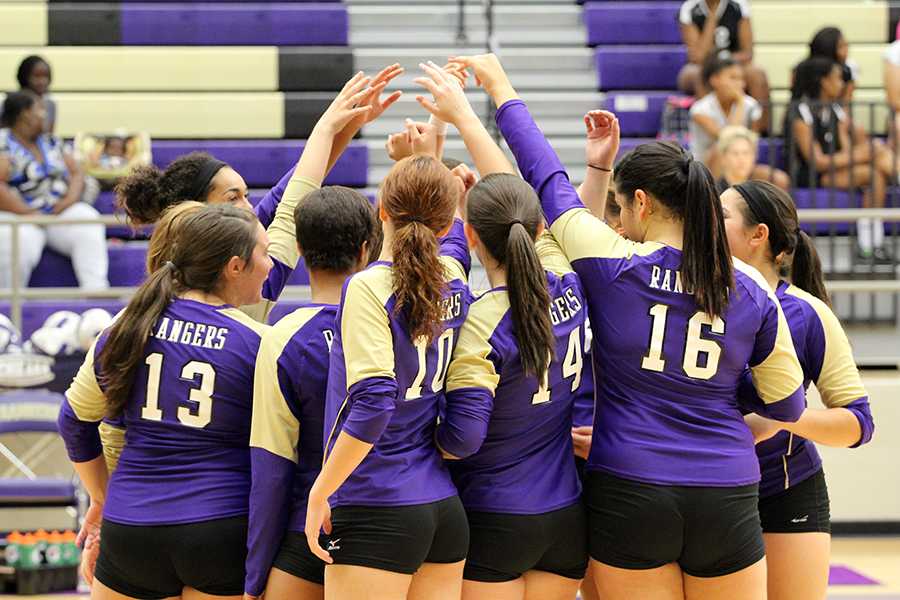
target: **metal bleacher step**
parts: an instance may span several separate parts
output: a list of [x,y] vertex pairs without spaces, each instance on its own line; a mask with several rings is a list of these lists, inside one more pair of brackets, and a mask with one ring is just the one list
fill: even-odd
[[[415,3],[415,10],[404,10],[406,4],[368,4],[350,3],[349,10],[351,28],[350,43],[354,46],[410,46],[457,45],[458,7],[454,4]],[[529,46],[585,46],[586,36],[582,20],[582,8],[575,4],[543,3],[512,3],[494,6],[494,31],[498,45]],[[474,45],[486,44],[486,21],[483,8],[478,4],[465,7],[465,28],[468,41]]]

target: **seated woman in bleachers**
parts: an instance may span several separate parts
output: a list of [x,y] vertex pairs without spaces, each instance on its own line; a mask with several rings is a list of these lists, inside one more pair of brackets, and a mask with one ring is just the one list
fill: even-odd
[[42,99],[46,110],[44,128],[45,132],[52,134],[55,128],[56,108],[55,102],[49,95],[49,87],[52,81],[52,72],[49,63],[42,57],[35,55],[30,55],[21,62],[17,72],[17,80],[22,91],[30,91]]
[[[87,290],[107,289],[108,257],[104,224],[66,224],[65,220],[99,217],[99,213],[91,206],[81,201],[84,188],[84,176],[75,160],[64,148],[61,140],[44,132],[45,112],[43,102],[29,90],[8,95],[4,103],[0,134],[0,214],[5,218],[15,215],[56,215],[61,224],[49,226],[22,225],[19,229],[19,268],[21,286],[26,286],[31,273],[40,260],[45,245],[59,253],[70,256],[80,288]],[[11,278],[11,226],[0,227],[0,287],[9,287]]]
[[835,27],[825,27],[816,33],[809,44],[810,50],[810,57],[819,56],[829,59],[838,63],[841,67],[844,86],[841,97],[842,102],[846,104],[851,101],[855,87],[855,82],[859,74],[859,67],[856,62],[848,58],[849,50],[849,45],[841,30]]
[[[745,93],[744,69],[732,58],[720,58],[713,56],[703,66],[703,80],[710,93],[694,103],[690,110],[690,146],[695,158],[706,164],[715,177],[721,173],[719,155],[716,143],[722,129],[728,126],[739,126],[759,132],[765,129],[763,110],[759,102]],[[767,179],[785,189],[789,187],[789,179],[784,172],[765,165],[755,165],[752,175],[753,179]]]
[[763,108],[763,123],[768,124],[769,83],[766,74],[761,68],[753,64],[753,36],[750,18],[750,10],[748,0],[686,0],[681,6],[678,17],[683,41],[686,47],[688,61],[678,75],[678,89],[699,98],[707,93],[702,77],[702,65],[710,56],[731,57],[744,68],[749,94],[759,101]]
[[[802,62],[796,68],[792,98],[784,129],[789,168],[795,187],[831,187],[850,190],[863,189],[863,208],[884,208],[887,182],[894,180],[894,153],[879,140],[870,138],[860,127],[853,127],[850,117],[840,103],[844,88],[843,71],[839,63],[823,57],[813,57]],[[881,218],[865,218],[857,220],[858,257],[866,260],[891,261],[891,257],[884,245],[884,227]]]

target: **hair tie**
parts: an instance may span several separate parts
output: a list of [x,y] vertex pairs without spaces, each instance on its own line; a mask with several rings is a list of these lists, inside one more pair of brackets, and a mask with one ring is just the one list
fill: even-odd
[[166,261],[163,266],[171,270],[172,271],[178,271],[178,267],[171,261]]
[[202,202],[203,198],[211,180],[220,170],[228,165],[224,162],[213,158],[209,158],[202,165],[195,179],[191,192],[191,196],[189,199]]
[[510,221],[509,226],[511,228],[515,225],[517,224],[525,226],[524,225],[519,219],[514,219]]
[[411,216],[406,220],[410,223],[417,223],[422,224],[423,222],[421,218],[417,216]]

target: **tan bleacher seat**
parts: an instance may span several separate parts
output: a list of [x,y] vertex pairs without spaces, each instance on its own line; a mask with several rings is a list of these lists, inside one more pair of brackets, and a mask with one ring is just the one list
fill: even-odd
[[40,46],[48,43],[47,7],[43,0],[23,2],[10,2],[3,0],[0,4],[0,46],[17,46],[21,45]]
[[75,47],[57,46],[53,47],[0,48],[0,89],[16,89],[15,70],[23,58],[30,54],[39,54],[47,59],[53,67],[53,92],[80,91],[88,92],[95,91],[274,91],[278,90],[278,47]]
[[[809,55],[808,42],[791,44],[754,44],[754,62],[767,72],[771,89],[788,89],[790,82],[790,72],[794,66]],[[856,88],[881,88],[883,84],[882,75],[882,55],[888,44],[884,43],[874,44],[850,44],[850,58],[857,62],[861,72]]]
[[798,2],[786,0],[754,0],[751,4],[753,32],[756,44],[808,42],[819,29],[828,26],[839,26],[853,48],[854,44],[869,42],[888,42],[888,35],[889,10],[887,1],[869,1],[853,0],[804,2],[802,8],[798,6]]
[[56,134],[70,138],[80,131],[107,131],[116,127],[124,127],[134,131],[145,131],[154,138],[280,138],[284,136],[284,95],[278,92],[214,93],[187,92],[183,93],[64,93],[54,94],[58,107]]

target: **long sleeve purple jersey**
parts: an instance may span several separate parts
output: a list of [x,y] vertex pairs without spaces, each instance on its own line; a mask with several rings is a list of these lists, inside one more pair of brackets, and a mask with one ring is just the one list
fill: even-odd
[[434,440],[439,404],[443,398],[448,365],[470,302],[467,280],[467,269],[470,260],[461,222],[457,220],[441,243],[441,261],[444,267],[447,286],[443,303],[443,332],[430,343],[423,339],[412,341],[404,312],[397,312],[392,282],[393,270],[391,263],[377,262],[352,277],[345,284],[330,361],[325,419],[326,459],[340,431],[375,446],[331,498],[331,505],[406,505],[433,502],[453,496],[456,492]]
[[579,281],[552,235],[545,234],[536,245],[544,267],[551,300],[549,314],[555,338],[555,354],[544,382],[524,374],[512,319],[509,296],[505,287],[495,288],[483,294],[471,305],[448,370],[446,414],[438,429],[437,440],[441,448],[461,459],[449,462],[450,471],[466,510],[519,514],[540,514],[568,506],[580,500],[581,487],[573,456],[571,431],[576,398],[581,391],[584,374],[587,306]]
[[735,287],[725,313],[714,319],[701,310],[681,280],[682,250],[654,242],[636,243],[623,239],[584,208],[562,165],[521,100],[511,100],[498,109],[496,120],[516,159],[524,177],[538,193],[550,228],[582,282],[587,300],[592,331],[597,403],[588,469],[658,485],[735,486],[759,482],[760,472],[752,438],[736,401],[738,385],[747,364],[769,417],[796,421],[803,409],[803,376],[781,308],[771,289],[756,270],[735,261]]
[[[266,328],[234,307],[210,305],[176,297],[154,326],[144,349],[144,359],[136,371],[130,397],[124,409],[125,445],[109,483],[103,517],[113,522],[130,525],[155,525],[189,523],[247,514],[250,489],[250,454],[248,449],[255,365],[260,339]],[[103,336],[67,391],[60,413],[59,428],[71,460],[82,463],[102,455],[98,427],[107,407],[95,361],[105,344]]]
[[250,444],[252,485],[249,508],[246,592],[258,597],[263,591],[282,538],[286,531],[303,532],[309,491],[321,468],[323,453],[323,437],[325,402],[330,347],[333,341],[338,306],[334,305],[310,304],[282,318],[263,337],[257,359]]
[[[874,434],[874,423],[870,410],[867,394],[859,375],[849,342],[837,318],[826,303],[799,288],[782,281],[777,287],[776,292],[791,331],[793,343],[804,372],[804,387],[814,382],[825,406],[832,408],[840,407],[851,411],[860,422],[861,436],[854,448],[869,442]],[[800,483],[816,473],[822,466],[821,459],[813,443],[799,436],[783,431],[756,447],[762,474],[760,497],[769,497]],[[751,383],[748,379],[740,389],[743,402],[750,407],[758,405],[760,401]]]

